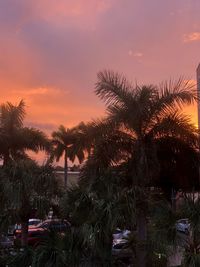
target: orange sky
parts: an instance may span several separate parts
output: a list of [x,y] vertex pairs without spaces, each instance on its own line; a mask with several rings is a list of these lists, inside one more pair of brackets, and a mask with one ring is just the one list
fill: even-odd
[[[69,127],[80,122],[89,120],[103,114],[104,107],[93,93],[97,71],[104,69],[112,69],[124,73],[130,79],[139,83],[155,83],[172,78],[177,78],[182,75],[189,79],[195,80],[196,68],[200,60],[200,0],[194,0],[101,0],[8,0],[0,2],[0,76],[1,102],[10,101],[16,104],[22,97],[27,103],[27,113],[26,124],[37,127],[49,133],[61,124]],[[193,122],[197,122],[196,107],[191,107],[186,110],[192,116]]]

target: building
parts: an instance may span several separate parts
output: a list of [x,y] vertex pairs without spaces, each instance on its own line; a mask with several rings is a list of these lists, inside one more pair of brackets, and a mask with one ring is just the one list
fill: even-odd
[[197,68],[197,94],[199,99],[198,102],[198,127],[200,130],[200,63]]
[[[77,184],[80,176],[80,172],[78,171],[73,171],[75,172],[69,171],[68,172],[67,186],[69,187],[75,184]],[[57,169],[56,174],[56,175],[60,185],[63,186],[64,186],[64,171],[62,170],[58,171]]]

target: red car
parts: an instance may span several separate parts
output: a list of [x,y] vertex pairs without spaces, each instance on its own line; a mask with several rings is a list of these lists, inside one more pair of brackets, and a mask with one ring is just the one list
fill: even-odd
[[[61,232],[59,233],[65,232],[70,225],[67,221],[55,220],[47,220],[43,222],[38,224],[37,226],[30,226],[28,230],[28,245],[33,246],[35,246],[39,244],[44,237],[48,235],[48,231],[50,231]],[[21,228],[20,230],[16,230],[14,233],[14,243],[16,244],[20,244],[21,242]]]

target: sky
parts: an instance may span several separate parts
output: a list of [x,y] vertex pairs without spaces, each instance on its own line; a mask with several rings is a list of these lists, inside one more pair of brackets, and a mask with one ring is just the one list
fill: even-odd
[[[183,75],[187,79],[196,80],[196,69],[200,59],[200,0],[81,0],[0,0],[0,82],[1,102],[9,101],[17,104],[20,99],[24,99],[27,107],[26,125],[36,127],[50,133],[61,124],[70,127],[75,125],[82,121],[89,121],[104,114],[104,106],[94,94],[97,71],[109,69],[125,74],[127,78],[140,84],[156,84],[171,78],[176,79]],[[186,109],[195,124],[197,120],[196,106]]]

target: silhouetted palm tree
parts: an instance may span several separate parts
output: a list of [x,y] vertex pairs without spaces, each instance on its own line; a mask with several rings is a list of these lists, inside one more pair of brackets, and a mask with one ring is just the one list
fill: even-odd
[[64,184],[66,188],[67,186],[68,170],[68,160],[74,162],[77,157],[78,160],[80,164],[84,159],[84,152],[86,149],[86,142],[85,127],[84,123],[80,123],[79,125],[70,129],[66,129],[63,125],[60,126],[58,130],[52,133],[52,142],[53,146],[52,157],[56,159],[56,161],[59,161],[62,156],[64,155]]
[[[196,100],[196,96],[195,92],[188,83],[180,79],[176,82],[164,83],[158,87],[156,86],[138,86],[134,87],[122,76],[109,71],[105,71],[98,74],[98,81],[96,85],[96,93],[101,99],[105,101],[107,108],[107,121],[112,125],[129,135],[130,143],[131,147],[127,152],[129,156],[129,161],[132,166],[131,171],[133,184],[138,190],[137,214],[138,222],[138,238],[141,244],[145,244],[147,231],[146,224],[147,201],[149,193],[148,189],[152,182],[158,178],[160,171],[160,166],[158,156],[158,151],[159,143],[166,138],[175,138],[181,140],[187,144],[198,147],[198,135],[196,130],[187,117],[179,112],[183,105],[191,104]],[[137,251],[138,259],[137,266],[141,267],[145,266],[145,250],[143,246]],[[118,149],[115,150],[115,146],[113,142],[113,148],[118,154]]]
[[29,150],[36,152],[40,150],[44,150],[48,149],[49,145],[47,138],[44,133],[37,129],[23,126],[24,118],[26,113],[25,110],[25,104],[23,100],[21,100],[18,105],[14,105],[9,102],[0,106],[0,154],[3,159],[3,164],[6,165],[11,159],[22,158],[27,157],[26,151]]

